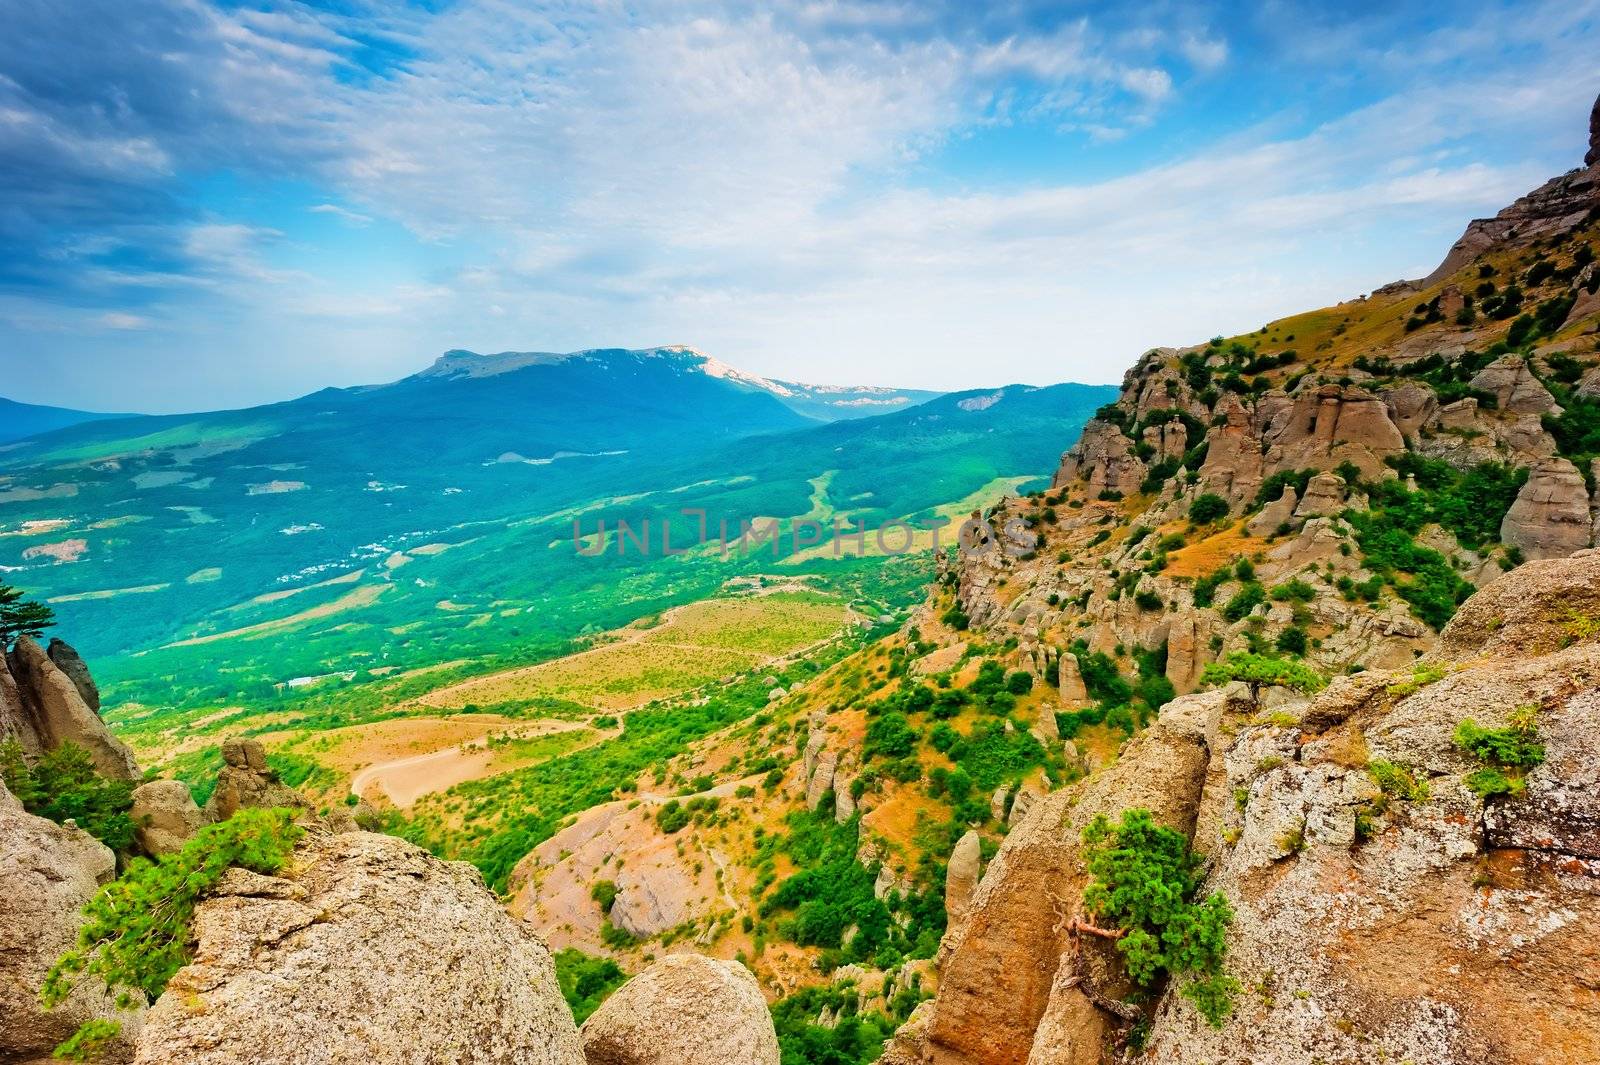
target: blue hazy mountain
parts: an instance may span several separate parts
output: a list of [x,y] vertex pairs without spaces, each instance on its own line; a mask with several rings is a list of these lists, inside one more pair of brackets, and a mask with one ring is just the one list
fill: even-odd
[[90,412],[58,407],[28,404],[0,398],[0,444],[6,443],[92,421],[129,417],[124,415]]

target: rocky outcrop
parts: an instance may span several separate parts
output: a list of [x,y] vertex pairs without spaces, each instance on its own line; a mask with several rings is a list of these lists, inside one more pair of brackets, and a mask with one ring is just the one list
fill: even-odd
[[1080,480],[1087,482],[1092,496],[1111,491],[1128,496],[1137,492],[1148,468],[1134,453],[1132,441],[1114,424],[1096,419],[1087,424],[1077,444],[1065,454],[1053,482],[1055,488]]
[[1246,523],[1246,530],[1251,537],[1265,538],[1274,534],[1280,527],[1288,525],[1295,512],[1299,499],[1296,489],[1291,485],[1286,485],[1278,499],[1269,503]]
[[780,1054],[775,1029],[759,985],[749,971],[737,961],[721,961],[692,954],[677,954],[661,960],[616,990],[582,1026],[583,1053],[588,1065],[778,1065]]
[[297,851],[291,866],[276,877],[233,869],[194,915],[194,959],[177,973],[149,1013],[135,1059],[142,1065],[333,1062],[399,1063],[449,1061],[519,1065],[582,1065],[579,1036],[557,985],[549,951],[532,930],[506,916],[471,865],[440,860],[401,839],[367,833],[312,833]]
[[112,996],[96,982],[84,979],[65,1002],[46,1012],[37,999],[45,975],[58,957],[74,944],[80,922],[79,911],[102,884],[115,876],[115,857],[109,849],[86,833],[25,813],[19,801],[0,784],[0,1019],[0,1062],[43,1060],[82,1023],[95,1018],[122,1021],[123,1038],[109,1049],[109,1061],[127,1060],[128,1040],[139,1030],[139,1012],[116,1011]]
[[1508,413],[1541,414],[1560,411],[1555,399],[1532,372],[1524,358],[1516,355],[1505,355],[1491,363],[1472,378],[1469,387],[1496,396],[1498,410]]
[[69,742],[88,750],[99,773],[114,779],[131,782],[140,778],[139,770],[131,751],[111,734],[96,712],[85,701],[78,686],[32,638],[19,638],[9,657],[9,665],[18,690],[24,721],[22,727],[32,732],[36,748],[48,751]]
[[1346,499],[1346,481],[1336,474],[1323,472],[1313,476],[1308,483],[1306,493],[1294,511],[1295,518],[1301,521],[1315,517],[1322,517],[1337,514],[1344,508]]
[[14,741],[19,743],[27,757],[34,758],[40,754],[39,739],[14,678],[11,673],[4,654],[0,652],[0,743]]
[[162,779],[140,785],[132,794],[133,804],[129,814],[135,825],[135,838],[141,849],[148,855],[155,856],[179,850],[206,822],[204,814],[194,801],[186,784],[180,780]]
[[[1077,787],[1056,792],[1038,801],[1008,836],[977,887],[966,920],[953,929],[941,951],[940,990],[927,1032],[925,1059],[943,1064],[1022,1065],[1029,1060],[1034,1033],[1052,1000],[1052,987],[1066,947],[1066,928],[1088,879],[1081,851],[1081,831],[1099,812],[1113,816],[1133,806],[1151,809],[1159,820],[1188,834],[1193,829],[1205,780],[1207,739],[1232,694],[1216,692],[1173,700],[1153,725],[1136,737],[1115,763]],[[1064,1000],[1083,994],[1074,984],[1060,990]],[[1097,1047],[1109,1027],[1084,1036]]]
[[46,648],[46,654],[71,681],[86,705],[98,715],[101,708],[99,691],[85,662],[74,648],[58,638],[52,638]]
[[1576,467],[1564,458],[1552,458],[1540,462],[1531,468],[1527,481],[1503,519],[1500,534],[1503,542],[1520,550],[1529,559],[1563,558],[1592,544],[1593,524],[1588,502],[1588,488]]
[[1525,248],[1547,238],[1569,232],[1581,225],[1594,207],[1600,203],[1600,172],[1592,134],[1591,147],[1585,158],[1585,169],[1575,170],[1554,178],[1501,211],[1494,218],[1473,220],[1441,263],[1420,285],[1425,288],[1445,279],[1489,250]]
[[1061,654],[1058,665],[1058,686],[1059,700],[1062,707],[1070,709],[1085,706],[1090,702],[1076,655],[1069,652]]
[[1415,438],[1421,428],[1429,422],[1438,411],[1438,399],[1433,390],[1424,385],[1409,382],[1384,391],[1383,398],[1391,420],[1405,439],[1410,440]]
[[1260,432],[1268,447],[1266,473],[1299,469],[1332,470],[1346,461],[1356,466],[1367,479],[1378,479],[1390,475],[1384,460],[1405,450],[1404,438],[1389,416],[1385,401],[1358,386],[1329,384],[1297,393],[1280,427],[1264,424]]
[[979,879],[981,856],[981,839],[976,831],[970,830],[960,837],[952,851],[947,867],[945,886],[945,908],[951,924],[956,924],[966,915]]
[[[1413,673],[1348,678],[1311,702],[1294,731],[1260,725],[1243,731],[1214,759],[1215,824],[1200,833],[1220,836],[1207,889],[1224,892],[1237,915],[1229,936],[1229,971],[1247,991],[1233,1020],[1213,1030],[1180,995],[1166,995],[1151,1024],[1148,1056],[1175,1065],[1250,1065],[1325,1060],[1369,1064],[1407,1060],[1472,1065],[1600,1060],[1600,1004],[1575,990],[1600,977],[1600,943],[1588,931],[1600,914],[1600,793],[1595,768],[1600,758],[1600,647],[1569,619],[1600,611],[1600,553],[1585,552],[1571,559],[1528,563],[1473,597],[1446,629],[1435,682],[1403,684]],[[1545,762],[1527,774],[1524,796],[1481,799],[1462,782],[1479,765],[1452,740],[1461,719],[1502,728],[1521,707],[1534,707]],[[1427,789],[1383,796],[1369,767],[1382,763],[1400,768]]]
[[222,743],[223,766],[219,773],[216,786],[205,808],[206,820],[225,821],[239,809],[249,807],[279,807],[308,812],[310,804],[300,793],[280,782],[277,773],[268,764],[265,749],[258,740],[243,738],[229,738]]

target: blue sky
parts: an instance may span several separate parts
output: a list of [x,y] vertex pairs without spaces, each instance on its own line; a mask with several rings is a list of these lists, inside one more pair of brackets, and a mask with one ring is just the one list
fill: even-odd
[[0,396],[101,409],[164,411],[244,405],[412,373],[444,349],[545,350],[688,343],[753,372],[803,381],[965,388],[1011,381],[1114,381],[1144,348],[1245,329],[1430,270],[1465,224],[1580,161],[1600,74],[1600,0],[1551,3],[1142,5],[821,0],[805,3],[459,0],[233,4],[191,0],[3,0],[8,31],[0,40]]

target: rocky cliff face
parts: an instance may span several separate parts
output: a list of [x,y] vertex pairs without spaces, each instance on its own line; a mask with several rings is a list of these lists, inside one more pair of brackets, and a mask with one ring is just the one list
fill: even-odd
[[[1529,562],[1465,604],[1423,667],[1342,678],[1313,699],[1277,700],[1243,685],[1174,700],[1107,770],[1038,804],[1007,840],[979,886],[971,917],[945,963],[936,1002],[894,1049],[895,1062],[1055,1065],[1109,1061],[1138,1018],[1145,1017],[1152,1060],[1190,1065],[1271,1065],[1311,1061],[1480,1063],[1583,1061],[1600,1059],[1600,1004],[1581,990],[1600,978],[1600,952],[1588,930],[1600,912],[1600,792],[1595,789],[1600,715],[1600,551],[1585,551],[1569,559]],[[1094,815],[1145,806],[1208,855],[1208,889],[1223,892],[1237,916],[1228,937],[1228,969],[1245,990],[1231,1019],[1218,1029],[1207,1025],[1187,999],[1170,992],[1132,1015],[1116,993],[1126,984],[1117,956],[1100,943],[1069,934],[1085,885],[1081,829]],[[1463,719],[1497,729],[1531,712],[1546,755],[1515,794],[1482,797],[1466,784],[1482,763],[1454,739]]]
[[139,1015],[117,1011],[110,995],[102,988],[82,984],[66,1002],[46,1012],[37,997],[43,978],[58,957],[75,943],[79,922],[78,911],[117,870],[114,853],[85,832],[25,813],[20,803],[0,783],[0,1018],[0,1062],[46,1060],[54,1048],[91,1018],[121,1020],[125,1039],[109,1049],[109,1060],[127,1060],[127,1038],[138,1032]]
[[0,674],[0,733],[15,737],[26,751],[34,754],[71,742],[89,751],[98,771],[109,777],[130,782],[138,779],[139,769],[130,750],[112,735],[98,716],[99,693],[77,653],[59,641],[52,641],[49,653],[32,639],[23,636],[12,649]]

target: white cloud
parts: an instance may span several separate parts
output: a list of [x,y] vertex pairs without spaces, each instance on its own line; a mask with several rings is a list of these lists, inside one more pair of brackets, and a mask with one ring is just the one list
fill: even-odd
[[1202,71],[1213,71],[1225,65],[1229,57],[1229,48],[1226,40],[1207,37],[1191,32],[1183,35],[1180,41],[1180,50],[1193,66]]
[[331,203],[320,203],[306,209],[312,213],[333,215],[348,223],[358,226],[367,226],[373,221],[372,217]]
[[98,324],[107,328],[119,330],[140,330],[148,328],[151,324],[150,320],[143,316],[120,312],[106,312],[99,315],[97,319]]

